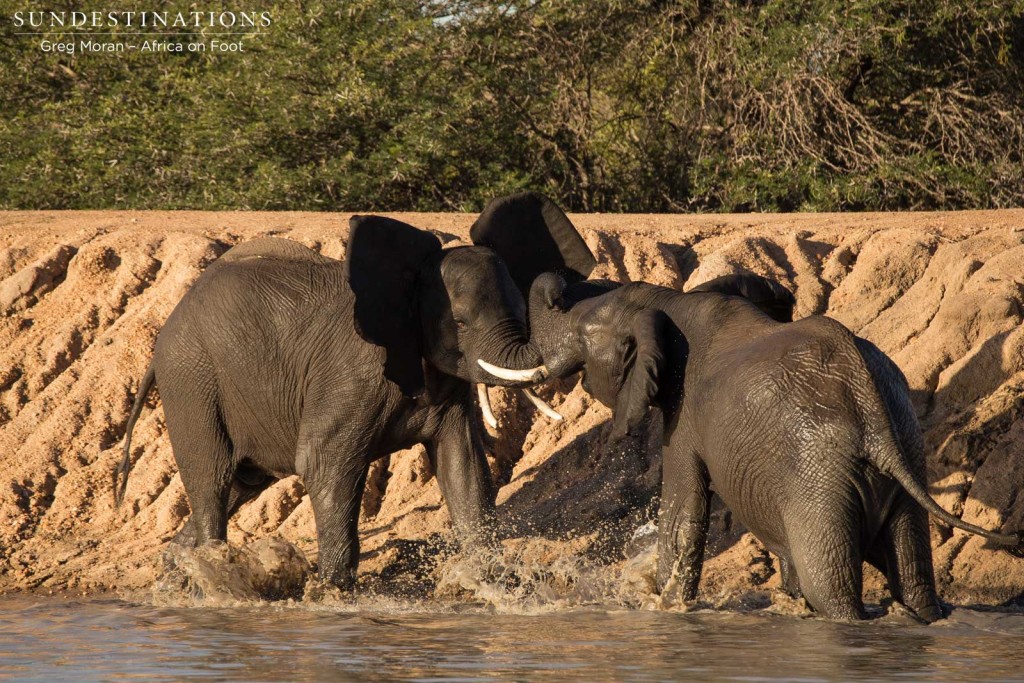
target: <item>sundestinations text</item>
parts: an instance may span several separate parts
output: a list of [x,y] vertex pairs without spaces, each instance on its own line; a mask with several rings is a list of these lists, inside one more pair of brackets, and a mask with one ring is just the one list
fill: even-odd
[[123,27],[150,28],[269,28],[273,22],[270,12],[223,12],[111,11],[107,12],[53,11],[18,11],[13,14],[13,25],[18,28],[100,28]]

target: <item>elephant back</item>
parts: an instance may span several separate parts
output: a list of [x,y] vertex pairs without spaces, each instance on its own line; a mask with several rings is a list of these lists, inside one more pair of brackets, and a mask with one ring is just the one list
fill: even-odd
[[[290,319],[313,304],[319,307],[334,299],[343,280],[340,276],[343,262],[323,256],[298,242],[282,238],[266,237],[244,242],[231,248],[206,268],[176,308],[184,311],[180,314],[190,319],[201,309],[211,307],[224,312],[228,306],[247,311],[263,310],[274,301],[284,319]],[[275,313],[264,310],[261,317],[274,317]]]
[[287,239],[272,237],[265,237],[244,242],[233,247],[223,254],[217,261],[228,263],[244,261],[251,259],[272,259],[322,264],[327,264],[336,262],[297,242]]

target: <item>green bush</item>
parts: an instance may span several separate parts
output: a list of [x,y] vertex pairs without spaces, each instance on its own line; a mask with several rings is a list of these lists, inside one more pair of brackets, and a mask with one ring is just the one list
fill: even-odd
[[[1022,206],[1024,196],[1024,2],[962,3],[951,0],[691,0],[543,0],[496,3],[471,0],[372,0],[246,3],[245,11],[269,10],[274,25],[248,40],[241,54],[42,54],[35,37],[18,36],[10,18],[23,3],[0,1],[0,208],[274,209],[305,210],[478,210],[492,196],[528,188],[546,192],[573,210],[638,212],[950,209]],[[79,2],[76,10],[107,10],[104,2]],[[152,3],[126,1],[118,9],[151,9]],[[189,3],[167,2],[161,9],[191,9]]]

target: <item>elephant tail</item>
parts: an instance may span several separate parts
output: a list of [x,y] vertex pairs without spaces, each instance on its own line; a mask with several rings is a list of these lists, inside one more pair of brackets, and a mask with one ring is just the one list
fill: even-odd
[[874,449],[870,460],[879,470],[895,479],[927,512],[949,525],[985,538],[1014,556],[1024,557],[1024,531],[1005,533],[996,532],[964,521],[945,510],[932,498],[925,488],[912,473],[904,454],[894,436],[890,424],[879,431],[882,443]]
[[123,500],[127,485],[129,472],[131,468],[130,449],[132,432],[141,412],[147,396],[155,382],[155,370],[152,362],[140,383],[139,387],[127,425],[123,448],[123,456],[121,461],[114,473],[114,485],[115,507],[119,507]]

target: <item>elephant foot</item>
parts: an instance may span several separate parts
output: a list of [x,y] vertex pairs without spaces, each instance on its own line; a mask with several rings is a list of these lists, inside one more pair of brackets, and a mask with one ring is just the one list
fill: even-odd
[[350,572],[344,572],[340,575],[334,575],[329,580],[331,584],[339,590],[345,592],[353,592],[356,584],[356,574],[354,570]]
[[344,593],[350,593],[354,590],[357,579],[357,567],[350,565],[346,562],[324,564],[322,555],[321,562],[317,569],[315,580],[324,587],[332,587]]
[[688,609],[697,599],[699,575],[695,569],[685,564],[682,557],[672,565],[670,571],[660,566],[656,579],[656,584],[658,595],[656,603],[659,609]]
[[679,612],[688,612],[694,609],[708,607],[709,603],[703,600],[699,600],[695,592],[687,595],[674,580],[670,580],[663,590],[654,595],[650,603],[656,610],[669,610]]
[[198,544],[198,534],[192,517],[190,516],[180,530],[171,538],[170,543],[176,544],[188,548],[196,548]]
[[934,605],[922,609],[915,612],[915,614],[922,622],[929,624],[942,619],[946,616],[938,605]]
[[322,574],[314,574],[308,579],[304,588],[302,600],[306,602],[342,602],[351,597],[355,587],[355,578],[354,573],[350,581],[336,581],[325,579]]
[[943,609],[942,605],[937,601],[931,604],[926,604],[917,608],[894,601],[894,604],[902,606],[908,615],[925,624],[930,624],[947,617],[949,612]]
[[794,597],[784,590],[780,588],[775,590],[771,591],[770,596],[771,603],[768,609],[771,613],[780,614],[800,618],[807,618],[813,616],[814,612],[811,606],[802,595]]

